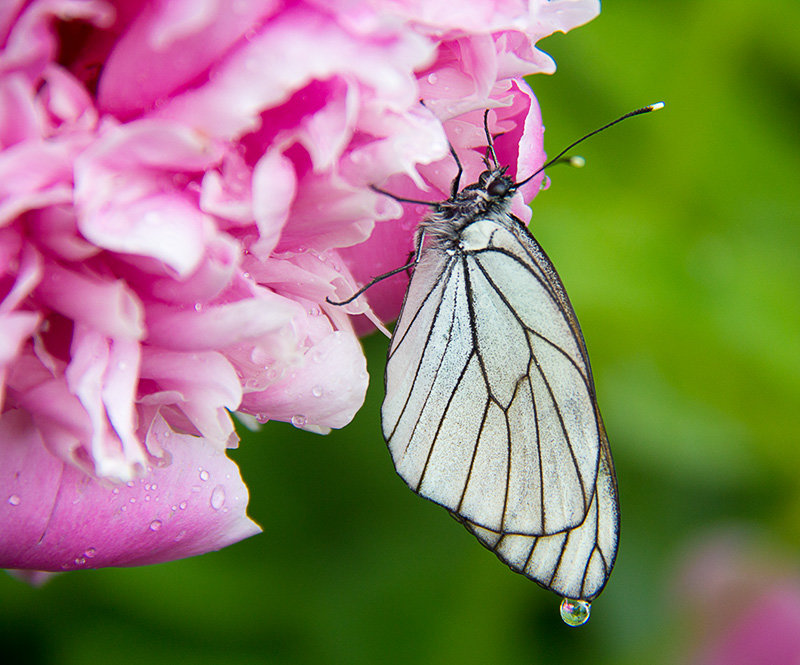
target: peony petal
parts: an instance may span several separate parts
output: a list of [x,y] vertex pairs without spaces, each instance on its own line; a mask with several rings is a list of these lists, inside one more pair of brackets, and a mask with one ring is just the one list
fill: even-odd
[[69,133],[94,130],[98,121],[98,115],[91,98],[83,85],[70,74],[60,67],[51,65],[44,72],[45,82],[41,89],[40,100],[51,122],[56,125],[56,130],[62,130]]
[[0,502],[0,567],[53,571],[159,563],[218,549],[260,532],[260,528],[245,515],[248,494],[235,465],[221,452],[193,437],[174,433],[160,419],[154,422],[150,433],[170,455],[171,463],[150,469],[145,477],[114,488],[101,484],[55,458],[43,446],[30,420],[23,412],[14,410],[0,416],[0,440],[5,441],[1,451],[0,484],[5,490]]
[[8,254],[5,260],[1,261],[5,274],[10,274],[9,265],[12,261],[18,264],[13,285],[0,303],[0,313],[9,312],[19,306],[30,294],[40,282],[42,277],[42,264],[40,256],[32,246],[27,244],[21,249],[19,257],[10,255],[17,253],[9,245],[16,244],[10,235],[7,237],[8,243],[4,243],[0,240]]
[[194,196],[175,188],[175,169],[185,172],[200,171],[218,162],[222,152],[203,136],[184,127],[167,122],[148,120],[113,129],[77,160],[75,168],[75,199],[80,211],[79,228],[82,234],[93,243],[110,250],[152,257],[167,264],[179,275],[185,277],[197,268],[203,256],[207,240],[213,233],[210,220],[198,210]]
[[[239,3],[234,7],[222,0],[173,0],[169,2],[152,5],[136,17],[110,54],[101,78],[98,92],[100,108],[119,117],[129,117],[143,110],[153,108],[157,101],[203,76],[255,25],[267,20],[281,4],[276,0]],[[131,80],[136,80],[138,85],[130,85]]]
[[139,460],[142,447],[135,433],[136,422],[135,403],[139,378],[139,369],[141,357],[141,349],[139,343],[133,340],[117,339],[111,341],[107,366],[103,378],[101,393],[102,402],[105,408],[105,412],[111,427],[121,443],[124,456],[133,465]]
[[230,285],[238,271],[242,248],[238,242],[224,234],[219,234],[206,242],[206,254],[197,269],[184,280],[178,280],[171,276],[156,276],[141,280],[141,275],[131,274],[130,281],[137,282],[138,291],[147,291],[156,300],[185,306],[208,302],[220,296]]
[[[114,19],[114,8],[102,0],[35,0],[27,5],[18,16],[8,32],[3,31],[3,36],[7,34],[0,62],[0,71],[18,69],[31,76],[38,74],[54,56],[58,48],[58,41],[52,25],[56,17],[62,21],[81,20],[101,28],[109,26]],[[15,14],[20,8],[10,8]],[[14,4],[3,2],[3,7]]]
[[30,84],[25,76],[18,74],[0,77],[0,108],[3,112],[0,116],[0,146],[7,147],[40,135],[45,122],[35,104]]
[[72,201],[71,183],[72,177],[71,155],[77,148],[76,144],[63,142],[43,143],[30,141],[18,144],[0,153],[0,227],[10,223],[19,215],[26,211],[54,204],[68,203]]
[[159,388],[158,392],[153,392],[146,401],[150,403],[171,404],[179,408],[193,427],[193,432],[204,436],[213,446],[221,448],[234,446],[237,442],[227,410],[237,410],[242,398],[242,388],[238,375],[226,357],[216,352],[184,353],[146,349],[142,359],[141,378],[152,380]]
[[363,403],[368,380],[365,360],[359,344],[354,335],[337,330],[323,338],[306,353],[300,362],[284,380],[271,386],[267,390],[246,394],[243,400],[241,410],[255,415],[262,422],[272,419],[292,422],[295,426],[315,431],[342,427],[348,423]]
[[150,342],[166,349],[187,350],[210,350],[227,347],[245,341],[249,341],[277,331],[291,322],[293,316],[300,311],[296,303],[260,289],[259,296],[222,305],[204,306],[200,305],[190,310],[178,310],[160,305],[153,305],[148,308],[147,315]]
[[[295,91],[304,88],[311,80],[324,80],[338,74],[356,79],[375,91],[384,104],[396,108],[408,108],[417,102],[416,84],[409,73],[427,62],[432,53],[432,47],[427,41],[408,31],[395,35],[393,39],[376,41],[354,39],[329,15],[312,11],[300,5],[285,10],[215,69],[214,75],[205,86],[175,97],[157,111],[160,117],[179,119],[218,138],[233,138],[258,128],[258,117],[262,110],[281,104]],[[298,31],[302,31],[303,39],[298,41]]]
[[142,305],[139,300],[121,280],[110,282],[106,282],[70,271],[53,262],[47,262],[44,276],[36,290],[37,297],[55,311],[111,337],[125,337],[140,340],[144,335],[144,326]]
[[254,220],[252,197],[252,169],[244,160],[243,156],[238,151],[227,151],[224,155],[219,170],[207,170],[202,181],[200,195],[200,209],[209,214],[216,216],[226,223],[236,226],[243,226],[251,224]]
[[66,262],[75,262],[79,263],[99,254],[102,250],[88,241],[78,233],[75,211],[71,207],[63,206],[53,206],[27,213],[32,232],[36,235],[38,243],[53,256]]
[[31,312],[14,312],[7,314],[0,314],[0,413],[4,409],[6,380],[9,367],[16,358],[25,342],[34,332],[40,323],[40,314]]
[[267,256],[273,251],[289,216],[290,209],[296,194],[297,184],[293,165],[291,161],[283,156],[279,150],[270,150],[258,161],[253,170],[253,180],[252,184],[253,200],[252,207],[254,219],[260,234],[260,239],[253,247],[253,252]]

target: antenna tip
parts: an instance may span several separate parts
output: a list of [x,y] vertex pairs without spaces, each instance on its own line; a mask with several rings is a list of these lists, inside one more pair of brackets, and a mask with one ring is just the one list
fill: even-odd
[[571,167],[576,168],[582,168],[585,166],[586,162],[585,158],[579,155],[575,155],[568,158],[567,162]]
[[645,108],[649,111],[654,111],[659,110],[665,107],[665,103],[663,101],[659,101],[650,105]]

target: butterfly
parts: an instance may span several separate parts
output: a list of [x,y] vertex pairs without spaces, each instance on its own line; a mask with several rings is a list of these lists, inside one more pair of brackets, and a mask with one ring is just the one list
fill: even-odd
[[381,426],[397,473],[415,493],[441,505],[513,570],[563,597],[561,615],[568,624],[579,625],[588,619],[590,602],[602,591],[614,567],[619,541],[619,505],[614,465],[599,408],[587,350],[578,320],[559,276],[550,259],[519,218],[510,213],[511,200],[519,188],[581,141],[628,117],[661,108],[661,103],[635,110],[575,142],[530,177],[516,183],[497,162],[488,125],[488,110],[484,118],[487,143],[486,169],[475,183],[460,188],[462,168],[454,148],[450,150],[459,168],[448,199],[435,203],[405,199],[374,187],[395,200],[430,205],[433,211],[418,225],[414,262],[377,278],[341,304],[351,301],[375,282],[410,267],[413,272],[388,350]]

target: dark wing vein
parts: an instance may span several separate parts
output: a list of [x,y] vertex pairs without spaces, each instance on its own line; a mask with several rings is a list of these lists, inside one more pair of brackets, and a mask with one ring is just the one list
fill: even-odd
[[[431,335],[435,328],[440,315],[443,310],[442,305],[445,299],[446,287],[442,292],[442,297],[431,320],[431,324],[425,337],[425,341],[414,372],[414,377],[410,386],[403,406],[399,413],[391,433],[388,438],[392,438],[406,411],[420,375],[419,369],[428,350]],[[445,345],[429,388],[423,404],[409,438],[411,440],[429,399],[435,385],[435,379],[446,356],[448,345]],[[405,331],[409,331],[416,321],[416,317],[423,305],[415,313],[415,317]],[[450,328],[455,316],[455,307],[452,307]],[[398,348],[405,339],[405,335],[398,344]],[[456,299],[456,290],[451,296]],[[450,268],[443,272],[450,272]]]
[[[583,370],[569,353],[552,340],[535,330],[526,325],[510,302],[488,273],[480,261],[476,260],[475,263],[493,289],[523,329],[528,331],[544,341],[563,355],[575,368],[581,376],[591,395],[595,394],[588,379]],[[526,265],[511,254],[506,252],[500,252],[516,260],[533,276],[538,280],[534,272],[529,269]],[[570,330],[578,348],[580,351],[582,341],[570,325]],[[500,251],[498,250],[484,250],[480,253],[485,253],[488,251]],[[582,358],[587,365],[588,367],[588,358]],[[557,299],[553,299],[554,303],[560,306]],[[539,280],[545,290],[547,290],[544,284]],[[569,320],[565,316],[565,321],[569,324]],[[533,349],[530,349],[531,355],[533,355]]]
[[467,263],[467,255],[462,255],[462,267],[464,275],[466,293],[466,297],[469,313],[470,330],[472,338],[472,345],[479,363],[479,367],[487,388],[487,394],[493,397],[491,386],[483,357],[478,344],[477,335],[476,319],[474,307],[474,299],[472,285],[470,280],[469,271]]
[[587,494],[582,473],[574,451],[574,444],[566,427],[559,403],[555,396],[550,383],[544,371],[541,367],[534,354],[530,360],[535,366],[547,389],[556,411],[558,417],[558,421],[567,443],[578,480],[580,484],[583,498],[584,510],[584,516],[588,511]]
[[[563,318],[572,332],[591,378],[591,370],[585,344],[581,330],[573,309],[562,283],[555,269],[546,254],[526,229],[525,240],[533,243],[540,256],[530,253],[524,242],[519,243],[539,271],[532,270],[530,265],[515,254],[502,247],[491,247],[471,252],[475,254],[494,252],[502,254],[515,261],[535,279],[540,283],[542,287],[556,304]],[[544,281],[538,272],[545,277]]]
[[476,456],[477,456],[478,446],[485,426],[488,413],[492,400],[488,397],[486,403],[481,419],[481,424],[476,437],[471,456],[470,463],[458,504],[455,510],[456,512],[460,512],[466,495],[473,469]]
[[[387,359],[388,361],[403,343],[409,332],[414,326],[420,313],[424,308],[426,304],[436,291],[439,285],[448,278],[453,268],[454,262],[449,260],[436,278],[425,296],[421,301],[412,318],[399,340],[394,345],[394,338],[390,344],[390,348]],[[410,288],[406,293],[398,320],[398,325],[402,321]],[[441,306],[441,301],[436,309],[439,310]],[[445,290],[443,287],[442,292],[443,299]],[[433,321],[430,328],[433,329]]]
[[[439,434],[444,423],[450,407],[455,396],[458,391],[458,387],[463,379],[464,375],[468,370],[471,359],[474,354],[474,350],[467,359],[456,383],[454,388],[451,392],[441,418],[438,425],[427,454],[425,463],[416,489],[417,493],[422,485],[434,448],[438,440]],[[446,349],[442,355],[442,359],[446,356]],[[413,431],[410,437],[413,438]],[[439,366],[441,368],[441,360]]]
[[[551,385],[532,348],[528,343],[530,356],[528,376],[530,376],[531,363],[535,366],[547,389],[558,416],[559,424],[569,448],[572,461],[582,490],[584,509],[584,515],[588,510],[590,494],[587,498],[587,491],[581,470],[574,451],[575,444],[565,424],[560,404],[555,395]],[[479,260],[475,260],[475,264],[481,272],[489,284],[521,327],[525,330],[529,331],[550,345],[562,354],[578,372],[589,392],[590,398],[594,403],[594,391],[590,386],[587,377],[572,357],[558,345],[546,337],[533,330],[525,324],[507,298],[491,277]],[[545,288],[545,286],[534,272],[529,269],[525,264],[512,254],[501,250],[489,249],[474,253],[487,253],[493,251],[497,251],[515,260]],[[541,438],[539,434],[537,441],[539,448],[540,471],[541,473]],[[480,355],[480,351],[473,331],[473,338],[476,351]],[[469,278],[465,259],[465,274],[469,286]],[[544,497],[542,496],[542,511],[544,512]],[[475,320],[474,314],[471,310],[471,321]],[[473,302],[468,298],[471,309]],[[534,395],[532,384],[530,393]],[[544,514],[542,521],[544,532],[544,518]],[[537,418],[537,435],[539,433]],[[588,368],[588,357],[585,361]],[[544,484],[542,477],[541,488]],[[565,322],[570,323],[566,317]],[[570,325],[570,330],[575,334]],[[536,403],[534,398],[534,409]]]

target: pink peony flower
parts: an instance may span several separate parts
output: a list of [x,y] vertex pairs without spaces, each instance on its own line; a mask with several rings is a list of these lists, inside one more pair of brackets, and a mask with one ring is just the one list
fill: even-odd
[[[399,274],[345,309],[326,304],[326,297],[345,297],[371,277],[406,262],[421,211],[376,194],[368,186],[376,183],[399,195],[433,200],[445,197],[455,166],[448,152],[448,138],[464,162],[466,182],[481,171],[482,111],[490,107],[499,158],[522,178],[543,163],[541,118],[536,100],[521,76],[555,69],[549,57],[532,46],[538,38],[590,21],[600,9],[596,0],[473,0],[455,5],[441,0],[269,0],[251,1],[13,0],[0,8],[0,519],[0,567],[50,571],[159,562],[217,549],[260,530],[246,515],[247,490],[224,450],[238,443],[230,412],[262,422],[276,418],[319,433],[347,425],[362,403],[369,376],[356,334],[397,315],[407,279]],[[519,216],[530,218],[523,200],[534,197],[540,182],[533,180],[517,202]]]

